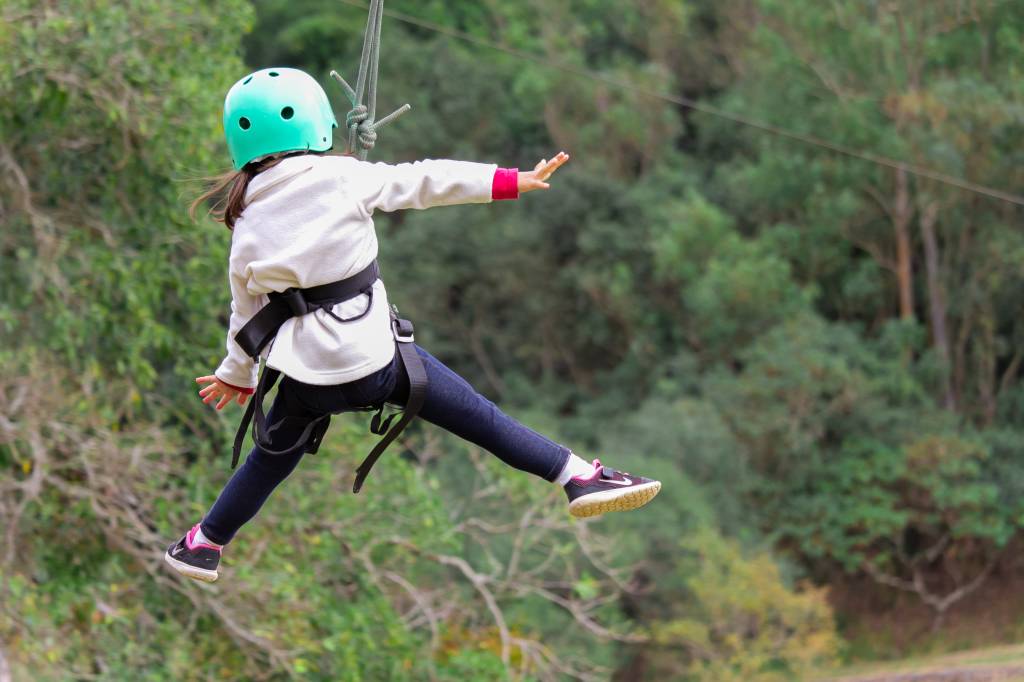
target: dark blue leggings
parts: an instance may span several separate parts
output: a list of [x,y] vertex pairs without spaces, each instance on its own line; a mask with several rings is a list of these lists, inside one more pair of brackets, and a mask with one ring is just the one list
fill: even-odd
[[[473,389],[471,385],[423,349],[415,346],[423,360],[429,380],[425,402],[419,414],[424,419],[493,453],[510,466],[553,482],[568,460],[569,450],[524,426],[499,410],[496,406]],[[387,402],[403,406],[408,399],[409,384],[396,355],[392,363],[376,373],[347,384],[328,386],[308,385],[284,376],[267,419],[268,424],[275,424],[284,417],[290,418],[270,435],[273,449],[284,449],[294,444],[309,421],[327,413],[338,413]],[[241,526],[254,517],[272,492],[296,467],[303,455],[302,451],[287,456],[272,456],[255,446],[241,467],[235,472],[202,522],[203,535],[220,545],[229,542]]]

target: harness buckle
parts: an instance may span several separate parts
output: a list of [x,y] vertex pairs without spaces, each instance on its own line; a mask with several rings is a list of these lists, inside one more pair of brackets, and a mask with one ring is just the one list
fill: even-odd
[[289,288],[279,296],[284,301],[294,316],[302,316],[311,311],[301,289],[293,288]]
[[395,340],[400,343],[414,343],[414,329],[413,324],[408,320],[397,318],[392,319],[392,327]]

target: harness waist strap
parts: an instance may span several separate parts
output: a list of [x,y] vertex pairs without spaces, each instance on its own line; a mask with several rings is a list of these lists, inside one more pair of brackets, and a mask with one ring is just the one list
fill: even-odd
[[373,261],[364,270],[349,278],[326,284],[303,289],[291,288],[283,292],[271,292],[268,296],[270,301],[246,323],[235,336],[235,340],[249,356],[258,359],[260,352],[288,319],[322,308],[346,301],[369,292],[380,275],[377,262]]

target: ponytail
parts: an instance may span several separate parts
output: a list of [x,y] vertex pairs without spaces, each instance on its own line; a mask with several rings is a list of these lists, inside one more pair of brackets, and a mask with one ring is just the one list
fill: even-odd
[[249,183],[259,173],[275,166],[287,155],[274,155],[258,161],[246,164],[241,170],[228,172],[206,179],[207,189],[191,203],[189,210],[190,219],[195,220],[197,209],[208,200],[211,204],[207,214],[216,221],[224,223],[231,231],[246,206],[245,198]]

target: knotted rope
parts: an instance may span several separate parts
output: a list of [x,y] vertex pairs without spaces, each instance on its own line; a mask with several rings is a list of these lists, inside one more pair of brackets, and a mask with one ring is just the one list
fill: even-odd
[[[383,14],[383,0],[371,0],[366,28],[357,81],[357,86],[354,90],[336,71],[331,70],[330,75],[338,81],[353,107],[346,116],[346,126],[349,132],[347,147],[348,153],[355,153],[358,144],[359,159],[365,160],[370,150],[374,148],[378,136],[377,130],[391,122],[412,108],[408,103],[379,121],[375,121],[380,39]],[[363,104],[363,96],[368,87],[367,104]]]

